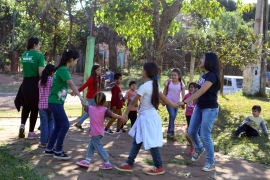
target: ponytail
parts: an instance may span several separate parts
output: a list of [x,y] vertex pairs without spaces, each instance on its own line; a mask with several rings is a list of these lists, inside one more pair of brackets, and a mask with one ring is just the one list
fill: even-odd
[[48,77],[48,76],[52,75],[53,71],[54,73],[55,66],[51,64],[47,64],[45,68],[42,72],[41,78],[40,85],[45,87],[47,83]]
[[153,76],[152,78],[153,82],[153,90],[151,100],[152,105],[156,108],[154,109],[158,109],[159,103],[159,91],[158,80],[157,76]]
[[66,66],[69,61],[73,58],[74,60],[78,58],[79,58],[79,54],[76,50],[70,49],[65,50],[62,54],[62,55],[59,65],[55,68],[55,72],[59,67],[63,66]]

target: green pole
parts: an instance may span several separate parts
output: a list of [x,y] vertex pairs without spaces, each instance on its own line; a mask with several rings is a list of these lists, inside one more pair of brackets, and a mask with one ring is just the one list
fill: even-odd
[[[84,77],[84,84],[90,76],[91,75],[91,71],[93,64],[94,53],[95,41],[95,37],[88,36],[87,39],[86,56],[85,62]],[[86,88],[83,92],[83,97],[85,98],[86,96],[87,90]],[[84,114],[84,110],[82,107],[82,115]]]

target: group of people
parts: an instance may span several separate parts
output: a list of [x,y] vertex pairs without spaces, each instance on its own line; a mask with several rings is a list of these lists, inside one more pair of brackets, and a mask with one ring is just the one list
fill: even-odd
[[[97,65],[92,66],[91,75],[86,82],[78,90],[72,80],[68,69],[74,66],[78,62],[79,54],[76,50],[68,49],[63,52],[61,60],[59,64],[56,68],[52,65],[48,64],[44,70],[44,57],[39,51],[40,46],[38,38],[30,38],[27,45],[28,51],[22,55],[23,69],[23,82],[16,97],[15,104],[19,111],[22,105],[21,123],[19,131],[19,138],[25,138],[25,124],[30,112],[30,126],[28,136],[29,140],[35,138],[34,128],[39,111],[41,124],[40,126],[41,134],[39,147],[45,148],[45,155],[52,156],[58,159],[71,159],[63,150],[63,143],[67,132],[70,126],[67,116],[64,109],[64,104],[68,91],[68,87],[73,91],[69,94],[79,97],[84,108],[85,113],[74,126],[79,129],[83,130],[82,125],[85,119],[90,118],[90,133],[91,139],[89,143],[85,159],[75,163],[79,166],[88,167],[95,152],[95,150],[104,161],[99,169],[112,169],[112,165],[109,160],[109,156],[102,144],[103,133],[114,134],[110,127],[117,120],[116,134],[126,133],[124,126],[129,118],[131,121],[131,128],[128,133],[133,137],[132,145],[127,159],[125,163],[114,168],[121,171],[133,171],[134,161],[143,143],[145,150],[149,150],[152,156],[154,164],[154,168],[144,172],[150,175],[164,174],[165,172],[160,153],[159,148],[163,146],[163,136],[161,119],[157,111],[159,104],[166,105],[169,115],[169,123],[167,132],[167,136],[174,137],[175,133],[174,124],[179,107],[186,108],[185,114],[188,126],[186,137],[191,147],[189,152],[192,156],[191,161],[197,161],[203,153],[206,153],[206,163],[202,170],[207,171],[215,170],[214,148],[211,136],[212,128],[215,120],[218,115],[219,107],[217,100],[218,92],[220,88],[219,63],[217,55],[212,52],[207,52],[200,60],[200,66],[204,71],[204,73],[197,83],[190,83],[188,86],[188,93],[185,95],[185,86],[182,81],[179,69],[173,69],[171,73],[171,79],[166,82],[164,90],[162,91],[158,82],[158,66],[153,62],[149,62],[145,63],[142,69],[142,76],[144,83],[137,90],[137,85],[135,81],[130,81],[129,86],[129,90],[124,96],[120,86],[122,82],[122,76],[119,72],[114,74],[114,80],[115,84],[111,90],[112,95],[110,107],[111,110],[105,107],[106,97],[104,93],[100,91],[101,75],[101,67]],[[258,131],[258,127],[262,126],[265,133],[268,134],[267,129],[262,118],[258,115],[261,110],[259,106],[253,106],[253,116],[248,117],[245,121],[233,135],[237,136],[243,131],[245,136],[258,135],[254,130]],[[88,103],[86,103],[80,92],[86,88],[88,89],[86,96]],[[123,114],[121,110],[127,100],[127,107]],[[106,117],[111,118],[105,127],[104,125]],[[180,103],[180,94],[183,100]]]

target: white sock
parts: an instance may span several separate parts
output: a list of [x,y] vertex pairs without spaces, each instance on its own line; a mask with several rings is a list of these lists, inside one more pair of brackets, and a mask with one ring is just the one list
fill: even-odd
[[104,163],[107,165],[111,163],[108,161]]
[[92,158],[86,157],[85,161],[89,163],[90,163],[91,159]]

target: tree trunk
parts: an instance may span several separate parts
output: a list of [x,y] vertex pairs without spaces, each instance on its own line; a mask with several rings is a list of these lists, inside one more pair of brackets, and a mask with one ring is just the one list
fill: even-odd
[[[260,87],[260,96],[265,97],[266,95],[266,74],[267,56],[267,46],[263,46],[261,62],[261,70]],[[267,44],[268,40],[268,12],[269,8],[268,4],[268,0],[264,0],[263,21],[263,44]]]
[[192,55],[191,57],[190,66],[190,76],[189,83],[193,82],[194,74],[195,63],[195,59]]
[[224,68],[221,64],[220,69],[220,95],[224,96],[223,95],[223,91],[224,77]]
[[117,70],[117,52],[115,42],[114,38],[113,40],[112,38],[109,42],[109,68],[114,72],[118,71]]
[[68,48],[71,49],[71,45],[72,41],[71,42],[72,36],[72,23],[73,25],[72,21],[71,6],[70,2],[71,4],[70,0],[67,0],[66,4],[67,2],[67,8],[69,16],[70,23],[69,34],[69,41]]

